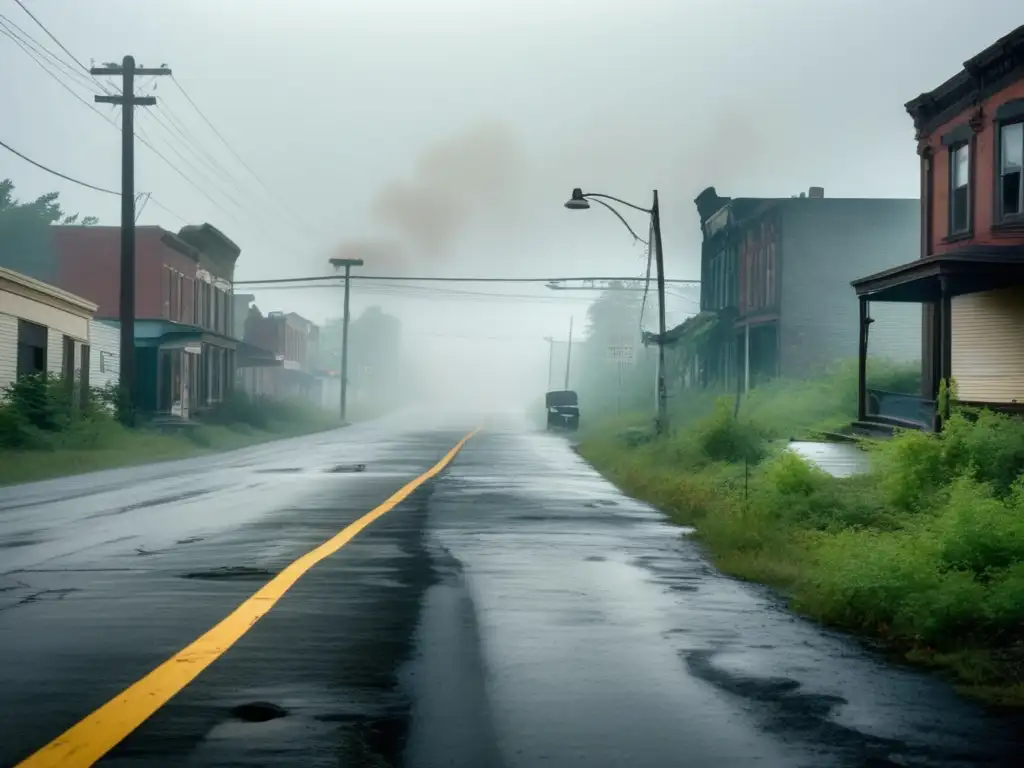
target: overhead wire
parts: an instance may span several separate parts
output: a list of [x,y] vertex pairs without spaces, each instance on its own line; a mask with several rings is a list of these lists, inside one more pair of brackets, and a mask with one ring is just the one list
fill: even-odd
[[63,59],[40,42],[23,28],[6,15],[0,13],[0,25],[5,35],[13,40],[21,46],[30,48],[36,55],[44,57],[59,68],[69,76],[75,78],[80,84],[99,93],[99,86],[91,77]]
[[[578,277],[478,277],[379,275],[352,273],[349,279],[360,280],[413,282],[458,282],[481,283],[549,283],[584,282],[624,282],[635,281],[635,277]],[[345,278],[340,275],[315,276],[253,280],[236,280],[235,285],[265,285],[310,282],[337,281]],[[665,279],[665,284],[688,284],[699,285],[700,280],[680,279]],[[600,286],[592,290],[604,290]]]
[[[274,194],[270,187],[256,171],[252,168],[218,129],[199,106],[176,77],[172,74],[171,79],[174,84],[200,117],[234,157],[263,188],[266,193],[274,199]],[[308,229],[310,225],[300,216],[288,207],[283,205],[282,209],[294,217],[301,227]]]
[[25,5],[21,0],[13,0],[17,5],[36,23],[51,40],[55,43],[82,69],[88,73],[89,68],[87,67],[70,52],[50,31]]
[[[82,75],[69,63],[48,48],[7,17],[0,14],[0,32],[11,39],[39,66],[71,95],[120,131],[122,127],[76,92],[60,75],[74,79],[75,85],[86,88],[93,94],[121,93],[116,85],[104,83],[91,74],[91,70],[79,59],[50,31],[48,27],[19,0],[14,0],[18,5],[69,58],[82,70]],[[227,211],[204,190],[196,184],[155,146],[155,141],[144,135],[136,135],[140,142],[208,199],[219,210],[237,223],[243,223]],[[246,209],[223,190],[217,190],[235,204],[244,215]],[[155,199],[151,198],[154,204],[179,218],[183,218]],[[195,172],[195,167],[184,158],[168,141],[168,146]],[[153,119],[173,135],[173,130],[162,124],[158,116]],[[254,217],[262,227],[265,222],[260,217]],[[139,134],[144,134],[144,130],[139,125]],[[54,66],[59,67],[58,74],[53,71]],[[214,159],[213,164],[224,170]],[[203,178],[206,183],[210,183],[209,178]],[[195,103],[185,94],[190,103]],[[47,62],[46,57],[53,61]]]
[[83,187],[91,189],[100,192],[120,197],[121,193],[116,191],[97,186],[80,180],[55,170],[35,160],[15,149],[11,146],[0,140],[0,146],[32,165],[46,172]]

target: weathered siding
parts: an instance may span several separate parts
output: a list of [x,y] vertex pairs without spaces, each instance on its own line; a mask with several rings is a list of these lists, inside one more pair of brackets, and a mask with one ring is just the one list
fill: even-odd
[[48,328],[47,333],[47,372],[59,376],[63,373],[63,344],[64,334],[53,328]]
[[37,300],[0,288],[0,309],[3,313],[41,325],[80,340],[88,340],[88,319],[82,316]]
[[18,319],[12,315],[0,313],[0,393],[15,380],[17,372]]
[[120,360],[119,356],[120,330],[118,325],[94,320],[90,324],[90,340],[91,346],[89,383],[91,387],[98,388],[117,383],[119,379]]
[[957,386],[957,397],[963,401],[1008,404],[1024,402],[1024,285],[1015,287],[957,297],[952,300],[952,374]]
[[[918,256],[920,232],[919,201],[911,199],[831,199],[799,198],[782,202],[780,278],[780,374],[787,377],[800,377],[813,374],[839,359],[857,359],[859,315],[858,300],[850,285],[854,279],[913,260]],[[895,308],[879,308],[871,334],[883,348],[886,357],[913,362],[920,359],[921,307],[916,304]]]

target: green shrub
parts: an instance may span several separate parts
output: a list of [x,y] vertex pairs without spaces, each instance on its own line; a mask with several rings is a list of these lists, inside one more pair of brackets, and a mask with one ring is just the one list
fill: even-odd
[[708,459],[714,462],[741,462],[756,463],[764,457],[766,450],[764,433],[757,425],[750,421],[735,418],[730,402],[725,398],[719,398],[711,415],[697,422],[694,428],[694,434],[697,445]]

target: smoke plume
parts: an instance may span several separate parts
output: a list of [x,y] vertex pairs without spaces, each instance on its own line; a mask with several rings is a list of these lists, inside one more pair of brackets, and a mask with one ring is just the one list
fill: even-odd
[[372,200],[371,212],[381,237],[342,243],[338,250],[339,257],[373,259],[375,267],[388,270],[406,267],[422,260],[440,261],[452,256],[460,238],[471,226],[500,214],[506,206],[514,206],[520,187],[521,155],[517,141],[511,130],[502,123],[487,121],[429,145],[421,153],[409,177],[387,183]]

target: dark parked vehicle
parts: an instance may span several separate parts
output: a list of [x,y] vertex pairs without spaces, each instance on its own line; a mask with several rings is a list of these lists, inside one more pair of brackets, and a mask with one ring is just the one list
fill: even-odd
[[546,394],[547,420],[547,431],[578,431],[580,417],[577,392],[569,390],[561,390],[559,391],[551,391]]

